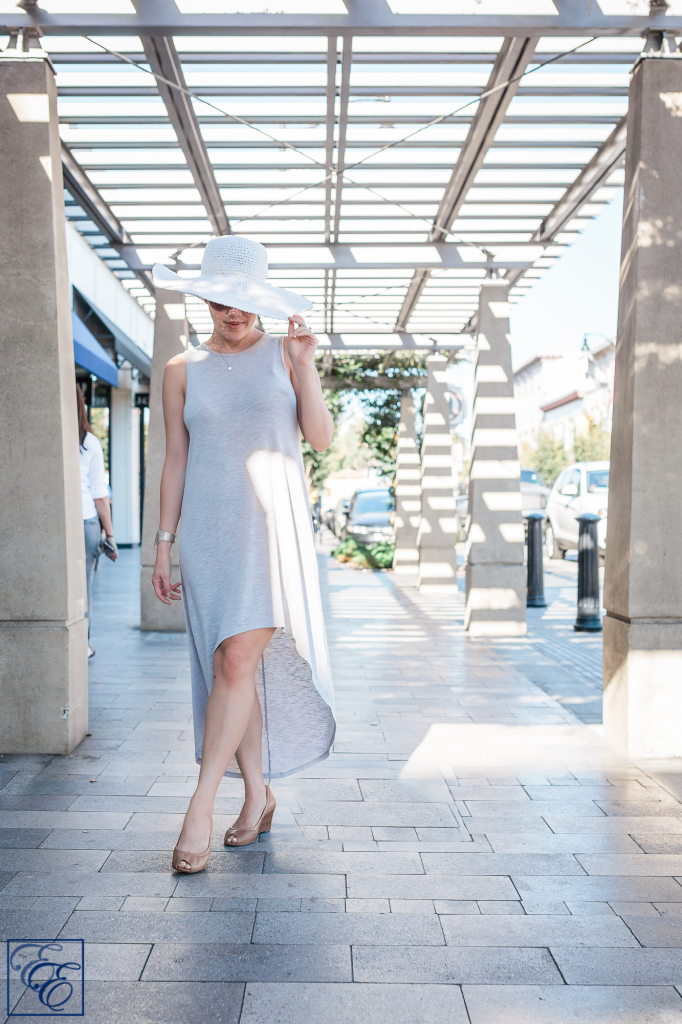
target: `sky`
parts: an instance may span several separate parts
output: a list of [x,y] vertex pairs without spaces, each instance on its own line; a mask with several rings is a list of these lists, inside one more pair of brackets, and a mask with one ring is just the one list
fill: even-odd
[[[523,299],[514,306],[510,320],[513,364],[516,369],[535,356],[580,349],[585,331],[615,339],[617,323],[618,289],[622,210],[622,191],[616,196],[590,224],[564,254]],[[597,347],[604,339],[593,337],[588,339],[591,347]]]

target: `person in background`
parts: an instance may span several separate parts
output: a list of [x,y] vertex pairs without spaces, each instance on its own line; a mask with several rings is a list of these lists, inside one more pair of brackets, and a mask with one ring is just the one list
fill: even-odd
[[[100,551],[102,527],[106,535],[107,553],[114,562],[117,557],[117,547],[114,539],[109,494],[105,473],[103,453],[100,441],[91,430],[81,388],[76,384],[77,399],[81,481],[85,541],[87,596],[88,639],[90,634],[93,577]],[[95,649],[88,643],[88,658],[94,657]]]

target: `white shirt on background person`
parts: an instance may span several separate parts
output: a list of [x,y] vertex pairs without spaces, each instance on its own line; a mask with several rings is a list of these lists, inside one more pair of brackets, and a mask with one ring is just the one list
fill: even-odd
[[102,448],[99,440],[93,433],[88,432],[80,449],[80,459],[81,481],[84,520],[90,519],[98,515],[94,500],[110,496],[106,479]]

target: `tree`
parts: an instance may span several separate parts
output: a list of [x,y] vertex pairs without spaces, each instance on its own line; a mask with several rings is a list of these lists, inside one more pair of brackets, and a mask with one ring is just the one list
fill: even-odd
[[[312,488],[321,490],[327,477],[338,468],[338,455],[333,445],[324,452],[318,452],[304,439],[302,443],[303,460],[307,480]],[[342,396],[340,392],[335,390],[323,389],[324,399],[336,425],[342,411]]]
[[529,466],[537,471],[547,486],[551,487],[561,472],[569,463],[568,455],[562,442],[555,439],[553,432],[547,430],[540,433],[537,448],[532,453],[524,452]]
[[603,428],[601,424],[595,423],[592,417],[586,416],[587,425],[585,430],[574,439],[574,457],[576,461],[599,461],[609,459],[611,436]]
[[367,421],[360,434],[361,440],[371,451],[375,461],[378,465],[379,475],[388,478],[393,484],[396,468],[397,440],[398,425],[400,418],[402,392],[398,390],[365,392],[360,395],[365,415]]

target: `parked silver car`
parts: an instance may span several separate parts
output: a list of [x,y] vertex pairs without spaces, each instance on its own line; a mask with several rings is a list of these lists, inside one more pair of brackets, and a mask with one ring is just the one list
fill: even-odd
[[[551,490],[544,483],[539,475],[535,470],[523,467],[520,472],[520,489],[522,497],[522,514],[526,515],[529,511],[544,510]],[[461,539],[463,534],[468,513],[468,492],[457,494],[455,500],[456,515]]]
[[564,558],[568,550],[577,550],[579,527],[576,517],[585,512],[592,512],[602,516],[597,528],[599,552],[603,556],[605,552],[606,542],[610,462],[605,460],[601,461],[575,463],[566,468],[557,479],[550,494],[547,505],[546,545],[548,557],[558,559]]

